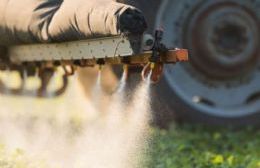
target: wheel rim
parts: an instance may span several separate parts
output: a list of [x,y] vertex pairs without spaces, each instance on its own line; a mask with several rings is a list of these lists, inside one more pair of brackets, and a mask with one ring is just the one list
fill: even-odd
[[231,0],[210,1],[202,0],[191,0],[175,1],[165,0],[160,8],[157,20],[156,27],[163,26],[165,30],[165,36],[164,43],[170,46],[184,47],[190,50],[190,64],[179,64],[174,66],[168,65],[165,69],[165,79],[171,89],[182,101],[190,106],[194,110],[220,117],[241,117],[256,113],[260,111],[260,82],[259,39],[260,34],[259,29],[260,2],[255,1]]

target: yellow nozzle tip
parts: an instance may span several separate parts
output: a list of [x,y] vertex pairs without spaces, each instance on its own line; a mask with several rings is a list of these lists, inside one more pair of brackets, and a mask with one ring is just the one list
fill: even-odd
[[150,65],[150,68],[153,69],[155,68],[155,63],[152,62]]
[[99,70],[102,70],[102,65],[99,65]]
[[128,70],[128,65],[124,65],[123,68],[125,71]]

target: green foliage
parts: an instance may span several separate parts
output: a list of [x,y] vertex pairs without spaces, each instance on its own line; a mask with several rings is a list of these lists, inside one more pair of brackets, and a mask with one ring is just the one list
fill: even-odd
[[151,153],[149,159],[149,167],[154,168],[260,168],[260,131],[252,128],[244,128],[240,130],[237,130],[229,128],[206,128],[202,126],[184,125],[183,126],[171,127],[168,131],[164,130],[154,129],[153,134],[154,138],[151,145]]

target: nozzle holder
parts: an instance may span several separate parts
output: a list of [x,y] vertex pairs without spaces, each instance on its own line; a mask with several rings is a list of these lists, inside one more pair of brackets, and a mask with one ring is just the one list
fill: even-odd
[[164,51],[167,48],[162,44],[163,34],[164,33],[162,29],[157,29],[155,32],[155,38],[154,45],[152,49],[152,56],[150,58],[150,62],[152,63],[156,63],[160,61],[160,53]]

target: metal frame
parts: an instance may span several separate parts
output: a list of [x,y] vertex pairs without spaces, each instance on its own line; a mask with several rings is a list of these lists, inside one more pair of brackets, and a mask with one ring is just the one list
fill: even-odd
[[[116,36],[77,41],[57,43],[35,44],[30,44],[10,46],[7,54],[9,59],[3,69],[8,71],[13,70],[20,72],[22,81],[24,82],[28,76],[35,76],[37,74],[41,81],[41,85],[36,92],[38,97],[49,97],[49,95],[58,96],[64,92],[68,84],[68,80],[67,77],[73,75],[77,67],[82,67],[106,64],[125,64],[138,66],[149,65],[154,54],[155,50],[154,44],[156,44],[156,40],[154,41],[153,37],[149,35],[144,35],[142,38],[138,37],[130,37]],[[165,50],[158,52],[158,58],[153,64],[158,64],[162,68],[162,63],[174,63],[188,60],[188,54],[187,50],[181,49],[167,50],[169,49],[164,48]],[[48,93],[47,87],[55,71],[57,66],[62,66],[64,70],[63,81],[63,86],[52,93]],[[24,85],[16,89],[12,89],[0,83],[0,93],[4,93],[5,90],[9,90],[9,93],[16,95],[24,95],[25,91],[29,95],[33,95],[34,91],[29,91],[25,89]],[[161,73],[155,75],[157,76],[161,75]]]
[[8,55],[11,61],[16,63],[23,62],[43,61],[68,60],[94,59],[104,58],[121,57],[133,55],[134,53],[130,40],[124,37],[120,36],[115,36],[111,37],[101,38],[86,40],[69,42],[46,44],[31,44],[11,46],[8,49]]

